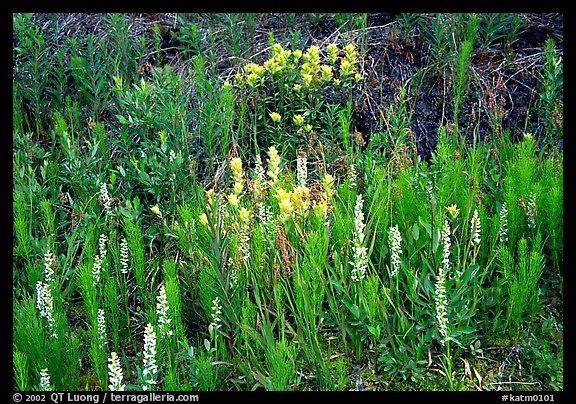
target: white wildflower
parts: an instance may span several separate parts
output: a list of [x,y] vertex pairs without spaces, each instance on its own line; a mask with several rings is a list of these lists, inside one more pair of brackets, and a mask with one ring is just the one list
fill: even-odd
[[436,318],[439,332],[442,337],[440,341],[442,345],[449,339],[448,328],[449,320],[448,322],[447,303],[447,295],[445,283],[446,283],[446,273],[449,267],[450,229],[448,221],[446,219],[445,221],[442,234],[444,245],[444,258],[437,274],[435,288],[435,302]]
[[159,327],[161,332],[162,336],[169,336],[174,335],[170,329],[170,324],[171,320],[169,316],[169,308],[165,288],[163,284],[160,289],[159,293],[157,297],[157,310]]
[[255,172],[256,180],[260,182],[264,181],[265,173],[260,155],[258,154],[256,155]]
[[149,322],[145,329],[144,340],[143,367],[142,374],[144,379],[145,385],[141,387],[144,390],[148,390],[149,386],[156,384],[155,376],[158,371],[158,367],[156,363],[156,334],[151,324]]
[[364,221],[363,206],[364,201],[361,194],[359,194],[356,199],[354,224],[355,228],[354,235],[354,259],[351,263],[353,267],[352,269],[351,276],[352,281],[357,282],[361,281],[365,276],[368,265],[368,259],[367,248],[363,245],[365,236],[364,231],[365,225]]
[[353,189],[354,188],[356,187],[357,183],[357,176],[355,164],[350,164],[348,174],[348,180],[349,188]]
[[106,213],[107,214],[111,214],[111,201],[108,192],[106,183],[102,183],[100,187],[100,198],[104,206]]
[[105,260],[105,259],[107,255],[107,251],[106,244],[108,240],[106,235],[105,234],[101,234],[99,238],[99,251],[102,261]]
[[471,227],[472,243],[478,245],[480,244],[481,240],[480,236],[481,230],[481,226],[480,219],[478,215],[478,211],[479,210],[475,209],[471,222]]
[[443,252],[443,257],[442,264],[445,273],[449,273],[451,265],[450,264],[450,251],[451,243],[450,239],[451,231],[449,224],[446,219],[442,230]]
[[401,261],[400,257],[402,254],[401,245],[400,247],[401,241],[401,236],[397,225],[394,226],[389,229],[389,247],[391,251],[391,266],[392,270],[391,275],[393,278],[397,273],[400,267]]
[[50,383],[50,376],[48,371],[48,367],[40,370],[40,386],[39,386],[41,391],[51,391],[54,389],[53,388]]
[[51,293],[50,285],[49,284],[38,281],[36,285],[37,295],[37,308],[41,317],[46,319],[48,323],[49,328],[52,334],[51,335],[52,337],[57,338],[57,336],[55,332],[56,322],[53,316],[53,299]]
[[508,218],[508,212],[506,204],[506,202],[504,202],[501,209],[500,214],[499,238],[499,241],[501,245],[507,242],[508,238],[507,232]]
[[129,256],[128,245],[127,241],[124,237],[121,241],[120,248],[120,255],[121,273],[125,274],[126,276],[129,272]]
[[221,321],[220,314],[222,314],[220,302],[220,300],[218,296],[216,296],[213,301],[212,312],[211,314],[212,320],[209,326],[209,330],[212,334],[212,330],[216,330],[220,328],[221,326]]
[[297,158],[297,182],[298,186],[302,187],[306,187],[307,177],[307,160],[305,155],[298,155]]
[[106,332],[105,316],[104,315],[105,313],[103,309],[98,309],[97,320],[98,339],[99,343],[101,349],[104,349],[104,346],[108,344]]
[[99,282],[100,278],[102,264],[102,260],[101,255],[97,254],[94,259],[93,267],[92,268],[93,282],[93,286],[96,287]]
[[110,357],[108,366],[109,370],[109,389],[112,391],[124,391],[125,387],[122,383],[123,379],[122,369],[121,369],[118,356],[116,352],[112,352]]
[[49,250],[45,253],[44,258],[44,265],[45,269],[44,271],[45,281],[50,284],[53,280],[54,276],[55,273],[53,268],[52,267],[54,262],[54,258],[52,252]]

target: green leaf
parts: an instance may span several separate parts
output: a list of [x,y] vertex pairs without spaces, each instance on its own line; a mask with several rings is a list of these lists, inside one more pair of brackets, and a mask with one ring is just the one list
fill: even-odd
[[477,330],[473,327],[467,326],[463,326],[455,329],[455,331],[459,334],[470,334],[475,332]]
[[120,123],[124,125],[128,125],[129,123],[129,121],[121,115],[117,114],[119,115],[116,115],[116,116]]
[[379,340],[380,336],[380,330],[379,328],[368,325],[367,328],[370,333],[374,336],[376,340]]
[[419,219],[419,223],[424,227],[430,237],[432,234],[432,229],[430,224],[425,222],[420,215],[418,218]]
[[439,243],[440,239],[440,230],[438,229],[434,229],[433,240],[433,253],[435,254],[438,248]]
[[412,230],[413,234],[413,239],[417,241],[419,238],[419,227],[417,223],[416,222],[413,226]]
[[346,306],[348,308],[355,318],[359,318],[360,314],[360,308],[355,304],[351,304],[350,302],[344,301],[344,303]]

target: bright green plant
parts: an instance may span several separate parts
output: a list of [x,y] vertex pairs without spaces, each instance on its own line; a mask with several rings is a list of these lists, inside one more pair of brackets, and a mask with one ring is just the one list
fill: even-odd
[[537,234],[535,238],[531,241],[530,249],[528,249],[528,239],[522,238],[518,243],[518,249],[517,254],[503,249],[498,259],[500,268],[508,284],[509,295],[507,317],[511,336],[515,337],[520,330],[520,326],[525,318],[530,318],[537,312],[540,292],[539,283],[544,267],[544,257],[542,253],[542,242],[540,234]]

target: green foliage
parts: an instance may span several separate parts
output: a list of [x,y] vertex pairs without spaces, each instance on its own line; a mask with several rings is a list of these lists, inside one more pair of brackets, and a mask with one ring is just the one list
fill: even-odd
[[[110,352],[118,353],[127,390],[140,390],[144,381],[142,331],[149,322],[158,332],[156,390],[342,390],[361,387],[376,389],[472,389],[474,383],[491,390],[503,376],[501,351],[513,348],[522,364],[523,380],[545,388],[562,390],[563,179],[562,124],[562,59],[559,45],[550,40],[543,47],[534,107],[535,135],[505,129],[503,116],[490,115],[467,128],[462,125],[487,57],[504,57],[503,69],[515,62],[514,51],[526,14],[401,14],[390,28],[390,49],[398,53],[419,33],[423,52],[418,73],[394,85],[397,91],[388,104],[367,106],[382,119],[373,133],[360,133],[369,72],[377,62],[369,51],[374,37],[368,14],[178,14],[169,29],[154,21],[135,34],[130,15],[113,13],[102,16],[104,30],[56,41],[57,26],[37,24],[40,17],[54,23],[58,16],[14,14],[13,136],[13,388],[23,391],[38,391],[41,370],[48,369],[54,390],[108,390]],[[436,145],[429,159],[419,157],[413,118],[431,74],[444,89],[445,105],[456,123],[438,122]],[[316,42],[305,24],[314,21],[317,32],[336,26],[339,31],[327,41]],[[170,333],[162,332],[159,291],[165,289]],[[172,44],[165,48],[165,29],[170,30]],[[40,304],[48,289],[53,304]],[[491,136],[479,139],[485,123]]]
[[520,330],[521,325],[526,318],[530,319],[537,312],[540,292],[539,283],[541,277],[544,269],[544,257],[542,253],[541,237],[539,233],[533,241],[530,250],[528,250],[528,241],[523,238],[518,242],[518,248],[517,255],[505,249],[502,250],[499,259],[501,270],[508,283],[509,294],[508,301],[508,310],[507,315],[511,336],[515,336]]

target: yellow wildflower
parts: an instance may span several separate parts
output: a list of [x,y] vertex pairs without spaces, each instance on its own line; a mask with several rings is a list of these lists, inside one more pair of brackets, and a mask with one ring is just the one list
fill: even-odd
[[208,224],[208,219],[206,213],[202,213],[199,217],[199,221],[202,225],[207,226]]
[[158,205],[156,205],[149,209],[152,211],[152,212],[161,217],[162,215],[162,213],[159,208]]
[[454,220],[457,217],[460,211],[455,204],[451,204],[453,205],[448,206],[445,208],[447,211],[451,216]]
[[237,207],[239,203],[239,201],[238,197],[236,193],[232,193],[227,196],[229,204],[232,206]]
[[290,198],[290,194],[285,190],[282,188],[278,188],[276,191],[276,197],[278,201],[285,199],[289,199]]
[[250,212],[244,207],[242,207],[239,212],[239,217],[242,222],[247,223],[249,223],[248,222],[250,218]]
[[293,118],[294,123],[298,126],[300,126],[304,123],[304,119],[303,115],[299,114],[295,114]]
[[273,122],[280,122],[281,118],[281,115],[276,112],[271,112],[269,115]]
[[212,196],[213,197],[215,193],[213,188],[211,189],[210,189],[205,192],[206,198],[209,204],[211,205],[213,202]]
[[333,43],[330,43],[326,48],[326,49],[328,53],[328,59],[331,64],[334,64],[336,61],[338,49],[337,50],[337,45]]
[[281,199],[279,202],[279,210],[280,208],[281,213],[288,214],[292,212],[293,208],[293,206],[291,201],[289,197],[287,198]]
[[234,174],[243,172],[242,171],[242,162],[240,158],[237,157],[233,158],[232,158],[230,162],[230,166],[233,171]]

